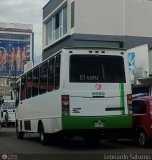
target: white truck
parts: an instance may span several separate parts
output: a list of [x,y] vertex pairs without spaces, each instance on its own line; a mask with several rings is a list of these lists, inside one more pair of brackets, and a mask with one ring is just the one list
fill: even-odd
[[9,126],[15,126],[15,100],[4,100],[4,103],[2,104],[1,111],[2,125]]
[[131,80],[132,88],[132,93],[135,94],[143,93],[148,95],[152,95],[151,92],[151,86],[152,76],[151,78],[152,72],[152,54],[149,50],[148,48],[148,44],[143,44],[145,45],[138,46],[134,48],[130,49],[127,51],[128,53],[129,67]]

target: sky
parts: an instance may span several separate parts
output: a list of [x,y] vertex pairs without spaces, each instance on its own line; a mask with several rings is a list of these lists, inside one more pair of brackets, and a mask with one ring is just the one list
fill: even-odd
[[13,23],[31,24],[33,25],[34,39],[34,53],[37,56],[41,54],[42,54],[42,16],[43,10],[42,8],[46,5],[49,0],[0,0],[0,22]]

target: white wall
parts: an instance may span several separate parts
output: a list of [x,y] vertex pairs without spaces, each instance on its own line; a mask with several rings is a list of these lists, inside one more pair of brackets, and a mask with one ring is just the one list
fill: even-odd
[[124,0],[75,0],[75,26],[74,30],[76,33],[89,34],[109,35],[123,35],[124,33]]
[[148,37],[152,37],[152,1],[148,0],[126,0],[126,12],[126,35],[139,36]]
[[135,36],[152,37],[152,1],[150,0],[75,0],[75,25],[74,32],[78,33],[89,34],[110,35],[122,35]]
[[[64,3],[59,6],[51,13],[46,18],[43,22],[45,23],[49,18],[49,16],[53,15],[56,11],[60,9],[65,2],[67,2],[68,14],[68,20],[67,18],[68,23],[67,27],[68,29],[67,34],[70,35],[74,33],[82,34],[103,35],[125,36],[152,37],[152,0],[69,0],[65,0]],[[74,1],[75,3],[75,16],[74,18],[75,24],[74,28],[71,29],[71,3]],[[46,30],[44,23],[43,26],[43,49],[49,46],[45,46],[46,32],[45,34]]]

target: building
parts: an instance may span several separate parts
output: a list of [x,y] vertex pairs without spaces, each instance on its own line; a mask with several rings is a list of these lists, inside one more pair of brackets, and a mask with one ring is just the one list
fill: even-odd
[[9,77],[0,77],[0,96],[6,97],[10,96],[9,97],[11,96],[12,87],[9,86],[11,86]]
[[34,38],[33,27],[31,24],[26,24],[10,23],[6,23],[0,22],[0,78],[3,83],[0,83],[0,89],[1,87],[0,95],[4,95],[6,96],[11,93],[10,92],[11,88],[13,85],[17,77],[24,73],[24,65],[29,61],[33,61],[33,42]]
[[116,47],[129,49],[142,44],[148,44],[150,49],[152,46],[152,30],[151,32],[152,24],[152,0],[51,0],[44,6],[43,11],[43,52],[42,56],[43,60],[59,50],[64,47],[89,46],[93,46]]
[[34,59],[34,66],[35,66],[41,63],[42,61],[42,55],[37,55],[39,56],[35,56]]

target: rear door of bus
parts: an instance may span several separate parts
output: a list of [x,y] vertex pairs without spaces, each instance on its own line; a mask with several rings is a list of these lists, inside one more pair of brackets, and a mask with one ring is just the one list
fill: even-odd
[[70,116],[90,116],[113,115],[118,115],[125,114],[125,107],[127,102],[125,100],[127,96],[126,92],[127,92],[126,82],[125,65],[123,56],[111,55],[70,55],[69,66],[69,84],[68,88],[70,95]]

